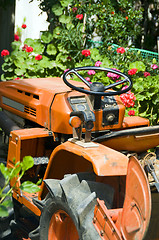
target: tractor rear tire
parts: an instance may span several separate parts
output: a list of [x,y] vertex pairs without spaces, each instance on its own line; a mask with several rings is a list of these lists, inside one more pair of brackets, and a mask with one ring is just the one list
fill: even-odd
[[101,183],[95,181],[95,175],[90,173],[78,173],[80,174],[67,175],[61,180],[55,180],[51,179],[45,180],[45,182],[49,190],[49,192],[45,199],[43,208],[40,220],[40,240],[79,240],[102,240],[95,228],[92,222],[94,214],[94,209],[96,202],[97,197],[104,201],[107,207],[110,208],[112,205],[114,194],[113,188],[108,185]]

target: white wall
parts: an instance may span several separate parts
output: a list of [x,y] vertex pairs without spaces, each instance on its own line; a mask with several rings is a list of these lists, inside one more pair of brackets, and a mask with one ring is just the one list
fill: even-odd
[[[38,39],[40,36],[40,31],[44,31],[48,29],[48,22],[46,21],[47,17],[46,13],[45,13],[40,10],[38,6],[39,5],[39,1],[35,0],[32,1],[34,2],[29,3],[30,0],[16,0],[15,20],[15,33],[16,31],[16,26],[21,27],[21,26],[23,23],[24,17],[26,18],[26,22],[25,23],[27,26],[27,28],[22,30],[22,41],[23,43],[25,39],[28,38]],[[43,13],[41,14],[40,14],[41,12]]]

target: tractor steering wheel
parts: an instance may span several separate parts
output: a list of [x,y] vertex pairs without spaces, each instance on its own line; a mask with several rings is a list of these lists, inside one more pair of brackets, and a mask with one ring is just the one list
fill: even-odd
[[[88,66],[84,67],[74,68],[64,73],[63,78],[64,83],[71,88],[77,91],[88,94],[92,95],[101,96],[106,96],[119,95],[124,93],[128,91],[132,88],[132,80],[126,75],[121,72],[117,71],[113,69],[99,67],[93,66]],[[94,82],[91,84],[83,77],[77,72],[80,71],[84,71],[86,70],[97,70],[109,72],[122,76],[124,79],[117,82],[115,82],[106,86],[105,86],[100,82]],[[72,73],[73,74],[74,74],[87,85],[90,89],[91,90],[87,90],[73,85],[69,82],[66,79],[67,75]],[[115,91],[113,90],[112,92],[111,90],[107,91],[105,91],[114,87],[122,84],[126,82],[128,82],[128,87],[125,89],[123,89]]]

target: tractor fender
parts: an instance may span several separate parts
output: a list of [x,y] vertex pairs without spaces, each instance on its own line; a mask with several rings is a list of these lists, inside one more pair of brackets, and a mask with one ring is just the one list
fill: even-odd
[[[57,176],[57,172],[63,172],[63,174],[72,173],[83,171],[89,171],[89,169],[82,169],[82,165],[84,161],[89,163],[93,169],[96,175],[101,176],[119,176],[127,174],[128,158],[123,154],[101,144],[91,143],[82,146],[70,141],[66,141],[68,142],[63,143],[54,149],[50,157],[49,163],[45,174],[44,179],[53,178],[61,178]],[[63,177],[62,175],[61,173],[61,177]]]

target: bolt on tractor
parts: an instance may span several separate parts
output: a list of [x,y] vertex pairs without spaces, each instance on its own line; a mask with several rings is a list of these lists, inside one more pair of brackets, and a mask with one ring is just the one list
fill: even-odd
[[[149,120],[136,116],[125,117],[125,107],[121,101],[119,95],[130,90],[132,86],[132,81],[127,75],[112,69],[97,67],[82,67],[69,70],[60,78],[23,79],[0,82],[0,106],[2,110],[0,114],[0,127],[3,131],[3,145],[7,146],[6,162],[8,168],[11,168],[25,156],[32,156],[34,160],[34,166],[26,172],[20,181],[12,180],[9,185],[17,184],[12,192],[14,208],[14,221],[23,221],[31,215],[33,223],[29,235],[32,240],[38,239],[43,240],[124,240],[159,239],[159,193],[159,156],[158,152],[159,138],[159,125],[150,126]],[[84,71],[90,70],[110,72],[121,76],[121,80],[105,87],[101,82],[90,83],[82,76]],[[39,179],[43,180],[40,186],[40,192],[32,194],[22,191],[19,187],[24,181],[28,180],[36,183]],[[76,75],[81,81],[68,80],[68,75]],[[123,90],[123,83],[128,84],[127,88]]]

